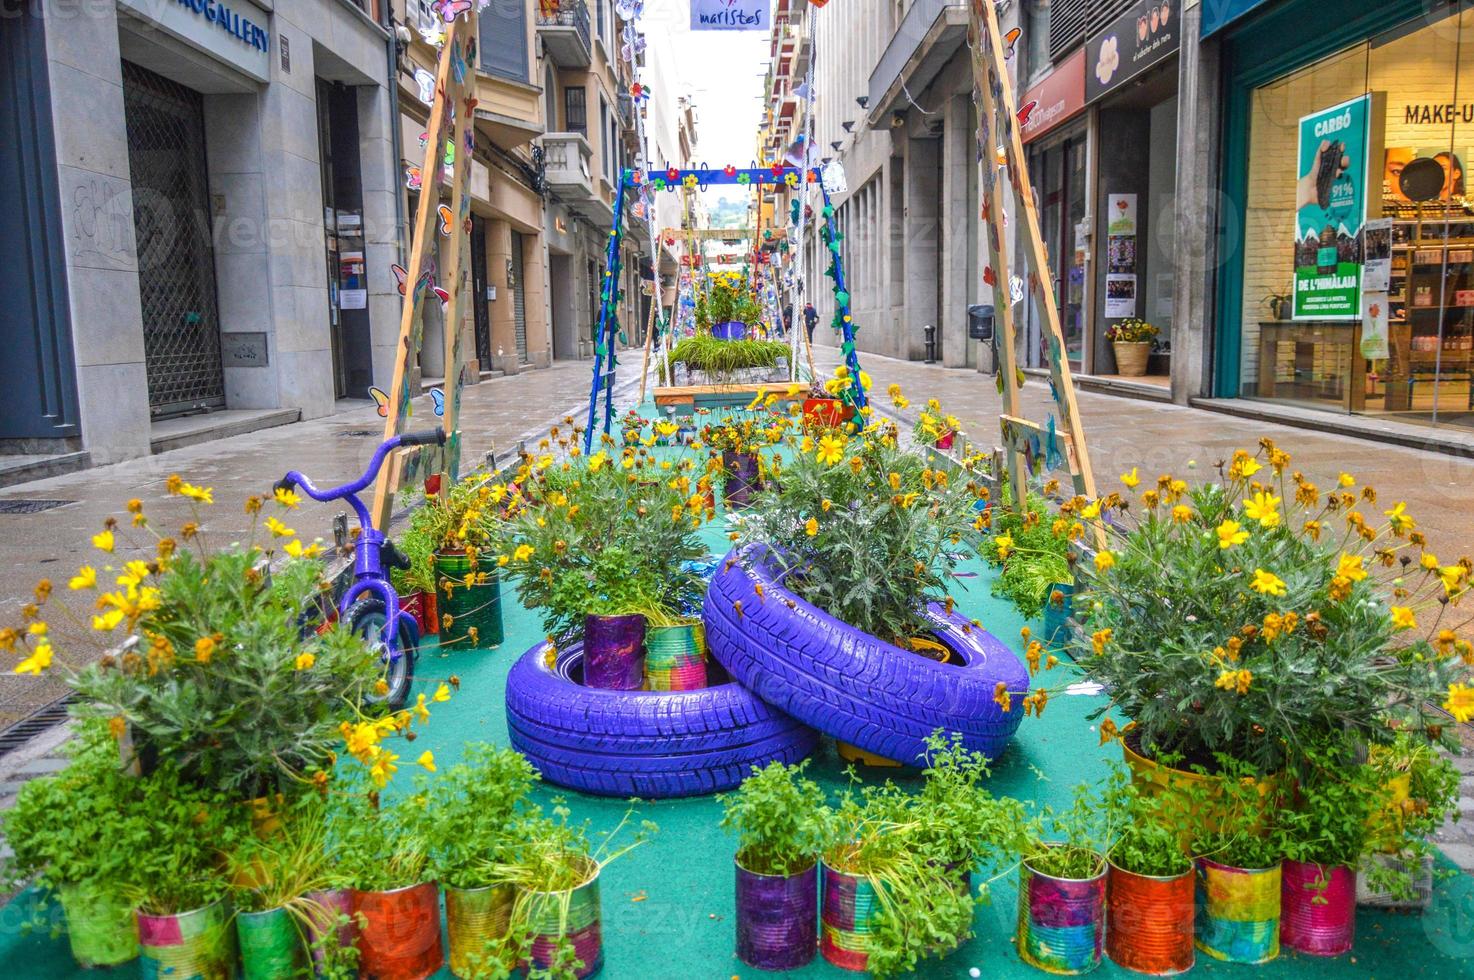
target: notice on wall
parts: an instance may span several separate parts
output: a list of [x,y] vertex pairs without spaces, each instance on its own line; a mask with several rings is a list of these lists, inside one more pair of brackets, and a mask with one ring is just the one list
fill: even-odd
[[1365,95],[1300,118],[1296,198],[1296,227],[1293,316],[1294,320],[1356,320],[1362,316],[1362,233],[1366,220],[1369,129],[1371,95]]
[[358,310],[366,308],[367,291],[363,289],[345,288],[339,292],[339,308],[345,310]]
[[1106,318],[1120,318],[1136,316],[1136,288],[1137,278],[1135,274],[1108,273],[1106,277],[1106,292],[1104,314]]
[[1363,263],[1362,290],[1368,293],[1386,293],[1390,289],[1392,218],[1375,218],[1364,221],[1361,247]]
[[1362,314],[1360,352],[1362,357],[1370,360],[1383,359],[1389,357],[1388,340],[1388,318],[1389,306],[1387,293],[1366,291],[1361,296]]
[[690,11],[690,30],[765,31],[769,30],[769,0],[691,0]]

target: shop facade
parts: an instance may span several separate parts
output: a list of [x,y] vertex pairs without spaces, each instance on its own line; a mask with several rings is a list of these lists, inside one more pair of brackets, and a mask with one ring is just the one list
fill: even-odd
[[1474,210],[1465,169],[1474,152],[1474,5],[1400,2],[1308,4],[1296,1],[1257,5],[1223,29],[1223,191],[1228,204],[1220,231],[1222,272],[1218,284],[1213,393],[1222,398],[1256,399],[1311,409],[1438,425],[1474,425]]
[[7,97],[26,97],[49,118],[31,117],[0,150],[25,196],[45,195],[40,212],[59,216],[54,227],[16,233],[46,272],[13,331],[45,355],[46,370],[29,387],[32,397],[0,427],[0,446],[13,453],[78,454],[97,464],[147,454],[174,418],[246,409],[268,423],[329,414],[338,398],[375,376],[371,350],[384,306],[396,293],[391,274],[397,231],[388,75],[389,36],[373,8],[319,0],[284,5],[246,1],[158,4],[122,0],[70,17],[60,8],[6,25],[7,41],[26,70],[7,72]]

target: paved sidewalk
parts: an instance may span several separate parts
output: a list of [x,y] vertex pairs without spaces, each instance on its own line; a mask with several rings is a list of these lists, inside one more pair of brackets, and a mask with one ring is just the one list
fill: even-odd
[[[89,542],[110,515],[127,528],[126,501],[140,497],[155,528],[172,535],[189,515],[187,502],[167,496],[164,483],[173,472],[192,483],[213,488],[215,504],[206,510],[203,536],[214,543],[242,538],[251,524],[242,506],[251,494],[269,493],[271,484],[289,469],[298,469],[325,483],[341,482],[360,474],[380,441],[383,421],[366,400],[332,416],[212,441],[139,459],[4,488],[0,499],[46,499],[71,501],[64,506],[28,515],[0,514],[0,625],[15,624],[38,579],[49,576],[78,615],[90,614],[67,595],[64,583],[82,563],[100,564],[103,557]],[[488,381],[464,389],[462,416],[463,470],[476,466],[492,451],[499,455],[514,449],[519,440],[536,438],[565,415],[584,416],[591,382],[592,361],[566,361],[549,368]],[[15,676],[7,663],[0,670],[0,730],[66,692],[59,679]],[[343,507],[306,501],[289,523],[305,541],[319,536],[332,542],[331,521]],[[95,655],[92,639],[56,615],[47,617],[57,637],[58,658]],[[121,543],[128,536],[151,555],[155,538],[146,532],[120,531],[115,565],[136,555]],[[428,396],[415,400],[410,429],[432,428],[437,423]],[[616,403],[632,402],[637,367],[622,372]]]

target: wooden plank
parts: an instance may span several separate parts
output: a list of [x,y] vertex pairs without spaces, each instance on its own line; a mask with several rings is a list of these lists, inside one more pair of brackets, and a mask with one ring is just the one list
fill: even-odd
[[[450,206],[452,223],[444,277],[450,296],[445,316],[444,357],[446,366],[442,427],[447,439],[440,461],[441,487],[446,491],[459,479],[460,439],[459,421],[465,377],[461,322],[463,298],[467,295],[470,274],[469,263],[463,269],[463,258],[470,255],[470,181],[474,126],[474,67],[466,65],[465,83],[460,84],[453,128],[455,149]],[[466,20],[468,37],[477,38],[477,12],[473,6]]]
[[[438,208],[443,177],[442,159],[453,108],[463,94],[467,80],[474,84],[474,71],[465,55],[474,36],[473,28],[475,11],[454,21],[441,50],[436,76],[435,95],[427,125],[428,137],[421,172],[421,185],[411,236],[410,256],[401,287],[404,297],[397,350],[384,429],[385,440],[401,433],[409,413],[410,381],[422,338],[423,323],[419,304],[439,301],[431,283]],[[402,459],[399,464],[383,467],[376,482],[371,512],[374,528],[387,529],[400,473],[406,468]],[[460,82],[456,76],[456,59],[464,69]],[[455,155],[459,162],[463,151]]]

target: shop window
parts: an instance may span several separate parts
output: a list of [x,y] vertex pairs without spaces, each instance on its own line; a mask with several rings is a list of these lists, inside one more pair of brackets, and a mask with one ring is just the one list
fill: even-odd
[[1474,157],[1474,88],[1474,10],[1454,16],[1417,22],[1350,48],[1255,90],[1251,97],[1241,305],[1240,394],[1350,412],[1391,415],[1413,421],[1474,424],[1474,207],[1465,168]]

